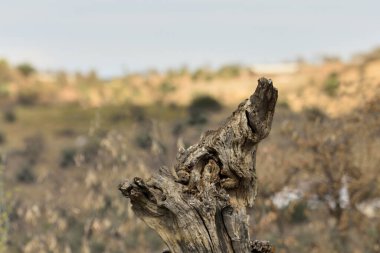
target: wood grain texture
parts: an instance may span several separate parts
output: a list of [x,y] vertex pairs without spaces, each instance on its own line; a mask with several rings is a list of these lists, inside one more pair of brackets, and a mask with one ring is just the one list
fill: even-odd
[[179,149],[173,175],[167,167],[161,167],[159,172],[146,181],[140,178],[135,178],[120,185],[119,189],[123,195],[130,199],[136,215],[159,234],[169,248],[168,252],[179,253],[202,252],[228,253],[263,252],[274,252],[273,247],[267,242],[251,241],[249,236],[247,208],[253,205],[257,193],[256,158],[258,143],[268,135],[270,131],[278,94],[270,79],[261,78],[253,95],[241,103],[233,113],[219,129],[206,132],[201,138],[199,142],[187,149]]

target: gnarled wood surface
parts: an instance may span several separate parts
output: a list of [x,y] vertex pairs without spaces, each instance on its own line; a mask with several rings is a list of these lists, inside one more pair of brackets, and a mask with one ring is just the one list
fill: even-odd
[[198,144],[178,151],[177,160],[175,167],[176,174],[172,174],[170,169],[163,167],[146,182],[140,178],[135,178],[130,182],[122,183],[119,188],[123,195],[130,199],[135,213],[149,226],[157,232],[165,242],[171,253],[209,252],[222,253],[274,252],[269,242],[251,241],[249,236],[247,207],[253,205],[257,190],[257,181],[255,161],[258,143],[269,134],[273,117],[278,94],[271,81],[261,77],[253,95],[241,103],[236,110],[219,129],[206,132],[201,138]]

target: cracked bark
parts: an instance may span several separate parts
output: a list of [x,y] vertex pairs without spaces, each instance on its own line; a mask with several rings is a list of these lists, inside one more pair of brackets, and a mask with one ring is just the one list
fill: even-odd
[[122,183],[119,187],[122,194],[131,200],[133,210],[146,224],[157,232],[165,242],[171,253],[209,252],[220,253],[241,253],[250,252],[261,253],[274,252],[273,247],[267,241],[251,241],[249,235],[247,207],[253,206],[257,191],[257,181],[255,160],[258,145],[261,140],[268,136],[271,126],[278,94],[270,79],[261,78],[253,95],[241,103],[220,129],[205,132],[198,144],[178,151],[174,174],[166,167],[161,167],[158,172],[146,181],[138,178]]

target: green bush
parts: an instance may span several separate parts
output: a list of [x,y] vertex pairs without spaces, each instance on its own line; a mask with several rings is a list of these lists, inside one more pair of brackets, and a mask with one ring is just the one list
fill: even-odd
[[105,252],[106,247],[105,246],[102,242],[100,242],[94,241],[96,242],[91,242],[90,246],[91,252],[96,253],[101,253]]
[[220,111],[222,109],[222,105],[215,99],[213,97],[206,95],[202,95],[204,96],[195,97],[197,98],[193,99],[188,108],[189,117],[188,124],[193,125],[198,125],[205,124],[207,121],[207,113]]
[[153,142],[153,140],[151,136],[147,133],[143,132],[145,133],[140,133],[140,134],[136,136],[135,141],[136,145],[141,148],[144,149],[149,149],[151,146]]
[[3,158],[1,154],[0,155],[0,252],[7,252],[6,250],[8,238],[9,228],[9,211],[10,213],[9,207],[5,204],[7,203],[7,199],[5,190],[4,185],[4,169]]
[[165,81],[160,84],[160,91],[164,94],[166,94],[172,92],[176,90],[176,86],[170,82],[169,81]]
[[339,75],[337,73],[333,72],[327,78],[324,83],[324,87],[323,89],[326,94],[331,97],[336,96],[339,88],[340,83],[339,79]]
[[25,77],[28,77],[37,71],[35,69],[31,64],[27,63],[23,63],[19,65],[15,68]]
[[290,109],[290,105],[289,105],[288,101],[282,100],[283,101],[278,101],[277,106],[277,107],[285,109]]
[[235,78],[239,76],[240,76],[241,71],[241,67],[238,65],[224,65],[226,66],[222,66],[216,73],[218,77],[223,78]]
[[185,66],[182,66],[177,72],[179,77],[180,76],[185,76],[189,75],[189,71],[187,67]]
[[39,98],[38,93],[35,91],[28,90],[24,90],[19,93],[17,99],[19,104],[20,103],[21,105],[28,106],[35,105],[37,102]]
[[206,69],[201,68],[199,69],[198,69],[192,73],[191,77],[193,81],[203,80],[210,81],[213,79],[213,75],[211,71],[209,71]]
[[188,124],[193,126],[196,125],[202,125],[207,123],[207,117],[205,115],[201,114],[190,114],[189,120],[187,122]]
[[217,100],[210,96],[206,95],[202,95],[193,99],[188,108],[189,113],[191,114],[195,114],[207,112],[216,112],[221,110],[222,106]]
[[0,85],[9,82],[11,79],[11,74],[10,69],[8,63],[4,60],[0,60]]
[[17,173],[16,177],[18,182],[22,183],[31,184],[29,183],[34,183],[36,179],[35,175],[32,168],[30,167],[24,167]]
[[74,253],[75,252],[80,252],[80,251],[82,244],[82,239],[84,235],[84,228],[85,224],[83,224],[83,220],[75,217],[76,216],[68,216],[67,218],[68,224],[68,228],[66,232],[63,236],[63,240],[69,243],[70,246]]
[[6,122],[11,123],[16,121],[16,115],[14,111],[12,110],[5,110],[3,113],[3,117]]
[[117,111],[110,114],[110,121],[114,123],[122,122],[127,120],[128,118],[128,116],[126,112],[124,111]]
[[323,120],[327,118],[327,115],[322,111],[319,108],[315,107],[309,107],[311,108],[306,108],[304,111],[305,114],[307,119],[312,122],[316,121],[317,120]]
[[61,151],[60,166],[61,168],[65,168],[70,167],[75,165],[75,157],[77,153],[77,150],[74,148],[66,148]]
[[293,223],[302,223],[307,221],[308,220],[307,213],[307,203],[304,201],[299,201],[295,202],[290,205],[289,205],[288,209],[290,216],[290,221]]
[[2,132],[0,132],[0,145],[4,143],[5,143],[6,139],[5,134]]
[[88,140],[88,141],[84,146],[82,152],[83,155],[85,159],[85,162],[88,163],[95,159],[98,155],[100,148],[102,136],[100,135],[98,136],[94,136]]
[[145,109],[140,106],[132,105],[129,109],[131,117],[132,117],[134,121],[141,122],[142,122],[147,119],[146,114]]
[[171,131],[174,136],[178,136],[182,134],[184,132],[185,128],[186,127],[182,124],[178,122],[177,123],[176,122],[172,128],[172,131]]
[[33,165],[37,163],[39,161],[40,157],[45,149],[45,143],[44,136],[40,134],[36,134],[36,135],[26,138],[25,137],[24,143],[25,141],[24,157],[27,161],[29,165]]
[[[3,98],[8,98],[10,94],[9,89],[9,87],[0,82],[0,99]],[[1,80],[1,76],[0,78]]]

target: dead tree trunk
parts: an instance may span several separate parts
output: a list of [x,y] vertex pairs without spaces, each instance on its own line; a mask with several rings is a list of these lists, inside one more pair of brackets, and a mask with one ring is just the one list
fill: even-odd
[[124,182],[119,188],[123,195],[130,199],[136,215],[159,234],[169,248],[170,252],[177,253],[203,252],[226,253],[273,252],[272,248],[268,242],[250,241],[248,225],[248,216],[246,208],[253,205],[257,190],[257,181],[255,161],[258,143],[269,134],[273,117],[278,94],[271,81],[261,77],[253,95],[240,104],[237,109],[218,130],[208,131],[202,136],[198,144],[192,146],[187,149],[180,149],[178,153],[174,176],[167,167],[161,167],[158,173],[146,181],[135,177],[132,182]]

